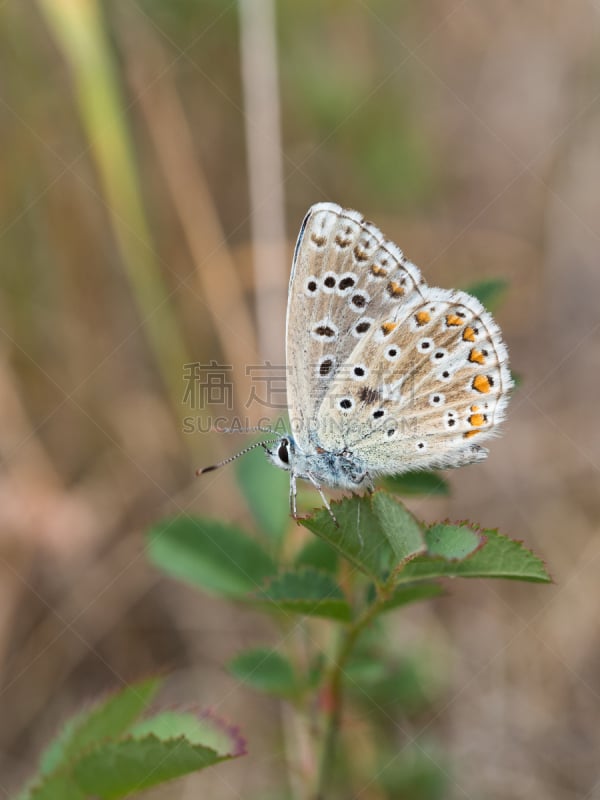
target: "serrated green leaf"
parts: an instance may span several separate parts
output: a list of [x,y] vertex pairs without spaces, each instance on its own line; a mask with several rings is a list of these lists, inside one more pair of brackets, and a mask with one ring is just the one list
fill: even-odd
[[258,448],[237,461],[236,468],[236,473],[239,485],[260,531],[275,540],[280,540],[290,523],[289,500],[289,475],[285,472],[278,469],[269,463],[262,448]]
[[333,521],[326,509],[321,509],[311,516],[301,520],[301,524],[325,540],[361,570],[381,585],[388,580],[390,572],[425,549],[423,534],[419,525],[415,519],[396,498],[382,491],[367,496],[346,498],[331,505],[338,524]]
[[450,492],[450,488],[448,483],[442,476],[435,472],[420,471],[416,471],[394,476],[389,476],[384,479],[385,486],[391,491],[397,494],[409,496],[447,496]]
[[353,496],[331,504],[338,524],[337,526],[326,509],[320,509],[310,516],[299,520],[302,525],[323,539],[357,567],[378,582],[382,582],[382,576],[387,575],[392,557],[391,549],[381,529],[368,497]]
[[242,598],[262,585],[265,579],[276,572],[275,564],[263,548],[239,528],[215,520],[184,516],[158,523],[148,534],[148,549],[151,560],[170,575],[200,587],[215,594],[238,598]]
[[492,312],[496,311],[503,299],[509,285],[507,280],[501,278],[497,279],[488,279],[472,284],[465,289],[466,292],[476,297],[488,311]]
[[228,669],[235,677],[257,690],[281,696],[288,696],[293,695],[297,692],[298,686],[291,664],[285,657],[276,651],[268,648],[254,648],[242,652],[228,663]]
[[139,739],[151,734],[162,740],[179,738],[183,735],[190,743],[211,748],[221,756],[234,754],[244,749],[244,744],[236,728],[227,724],[211,713],[195,713],[191,711],[184,711],[166,710],[158,713],[135,724],[130,730],[130,736]]
[[311,537],[298,554],[295,560],[296,567],[309,566],[327,572],[335,573],[338,565],[338,555],[335,549],[322,539],[315,537]]
[[432,526],[424,532],[428,555],[433,556],[441,556],[448,560],[459,560],[464,559],[484,544],[484,537],[467,525],[453,525],[441,523]]
[[22,794],[20,794],[16,800],[87,800],[85,793],[79,788],[69,776],[53,774],[45,777],[41,782]]
[[382,530],[391,547],[394,559],[393,564],[395,566],[410,559],[420,552],[424,551],[424,540],[422,528],[413,515],[400,503],[396,499],[384,492],[375,492],[371,497],[371,501]]
[[[117,798],[227,759],[245,753],[245,744],[235,727],[229,726],[210,713],[197,714],[190,711],[164,711],[132,725],[125,725],[126,705],[123,698],[120,708],[112,698],[91,713],[86,727],[81,728],[82,739],[77,748],[71,747],[69,751],[70,760],[63,758],[56,770],[44,776],[42,780],[19,795],[19,800],[85,800],[91,796],[102,798]],[[115,736],[100,737],[102,727],[115,730]],[[119,769],[120,774],[106,777],[105,772]],[[145,691],[149,701],[150,687],[143,685],[141,691]],[[116,729],[116,722],[120,722],[121,737]],[[174,752],[173,743],[177,743],[179,752]],[[105,724],[110,716],[114,725]],[[127,728],[127,739],[121,734]]]
[[[429,555],[419,556],[405,566],[398,576],[399,581],[410,581],[448,576],[501,578],[546,583],[551,582],[543,561],[517,541],[512,540],[494,530],[486,529],[477,533],[483,537],[484,542],[482,546],[460,560],[450,560],[442,555]],[[466,528],[466,524],[459,526],[443,526],[447,528]]]
[[154,677],[130,685],[122,690],[72,718],[42,755],[40,763],[40,775],[47,775],[68,762],[76,755],[91,745],[110,737],[116,737],[125,732],[138,716],[148,707],[163,681],[159,678]]
[[306,567],[295,571],[287,571],[274,578],[265,589],[258,594],[258,598],[280,611],[296,614],[334,619],[340,621],[349,621],[352,616],[351,609],[342,591],[329,573]]
[[162,740],[151,734],[139,739],[129,739],[105,743],[85,755],[75,764],[73,772],[76,783],[86,794],[106,800],[116,800],[134,792],[138,792],[232,758],[234,754],[220,755],[212,749],[199,744],[193,744],[183,737],[166,740]]

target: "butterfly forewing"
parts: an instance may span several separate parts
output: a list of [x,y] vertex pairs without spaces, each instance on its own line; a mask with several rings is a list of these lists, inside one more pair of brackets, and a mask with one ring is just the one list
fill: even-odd
[[423,280],[416,266],[405,258],[398,247],[386,239],[380,231],[356,212],[345,210],[335,204],[321,203],[312,207],[305,218],[296,246],[290,284],[287,325],[288,404],[292,431],[299,446],[307,450],[321,445],[316,419],[327,393],[338,388],[344,377],[351,355],[372,340],[382,320],[397,318],[406,305],[422,298]]

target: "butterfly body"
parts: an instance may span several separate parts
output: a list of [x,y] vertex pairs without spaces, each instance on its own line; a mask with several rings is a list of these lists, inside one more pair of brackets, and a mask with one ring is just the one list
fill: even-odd
[[276,442],[274,447],[266,450],[271,462],[278,467],[289,470],[296,477],[333,488],[352,489],[363,488],[370,485],[370,476],[366,465],[349,451],[335,452],[326,451],[318,446],[314,451],[306,453],[299,449],[292,436],[286,436]]
[[419,469],[456,467],[485,459],[487,452],[479,442],[497,433],[512,386],[507,353],[499,328],[477,300],[464,292],[429,287],[415,265],[371,223],[357,213],[331,203],[313,205],[303,221],[295,249],[288,298],[287,327],[288,405],[292,433],[265,450],[272,463],[290,472],[292,507],[295,515],[295,479],[309,480],[320,492],[322,486],[345,489],[371,488],[374,477]]

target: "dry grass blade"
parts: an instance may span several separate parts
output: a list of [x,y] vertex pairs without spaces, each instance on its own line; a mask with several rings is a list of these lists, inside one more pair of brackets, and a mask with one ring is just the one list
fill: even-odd
[[[127,29],[129,60],[127,67],[131,84],[137,97],[169,191],[195,265],[203,311],[211,315],[226,362],[234,366],[238,397],[249,397],[249,380],[244,367],[256,361],[257,351],[253,321],[243,293],[243,289],[203,171],[196,152],[191,131],[160,46],[139,20],[139,25]],[[153,81],[150,76],[158,74],[162,77]]]

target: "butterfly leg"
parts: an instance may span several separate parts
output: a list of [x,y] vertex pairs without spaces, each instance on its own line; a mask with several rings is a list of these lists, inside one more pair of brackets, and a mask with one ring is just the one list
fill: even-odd
[[306,477],[307,477],[317,491],[318,491],[323,502],[336,527],[339,527],[339,524],[335,516],[332,511],[329,503],[327,499],[322,490],[322,487],[310,473],[307,473]]
[[290,510],[291,514],[294,519],[298,519],[297,510],[297,497],[296,476],[294,472],[290,472],[290,494],[289,498],[290,504]]

